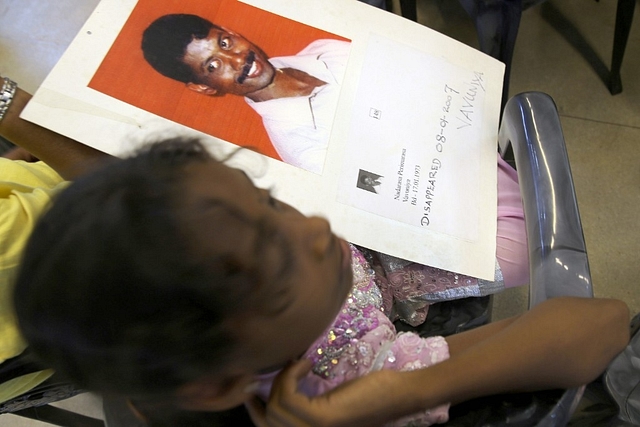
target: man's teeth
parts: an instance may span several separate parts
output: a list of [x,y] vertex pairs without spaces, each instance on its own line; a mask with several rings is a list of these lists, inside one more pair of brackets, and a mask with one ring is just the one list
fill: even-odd
[[246,74],[250,77],[254,77],[252,76],[256,73],[257,69],[256,61],[255,60],[252,64],[250,69],[248,73]]

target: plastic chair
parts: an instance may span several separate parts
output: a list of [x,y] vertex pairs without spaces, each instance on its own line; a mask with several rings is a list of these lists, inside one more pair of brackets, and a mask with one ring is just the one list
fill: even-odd
[[[503,90],[503,107],[508,97],[509,81],[512,59],[522,11],[546,0],[459,0],[468,15],[473,19],[478,36],[481,51],[501,61],[506,65]],[[608,87],[612,95],[619,94],[622,90],[620,70],[631,26],[636,0],[618,0],[611,69],[609,78]],[[417,22],[416,0],[400,0],[402,16]]]
[[546,299],[557,296],[570,296],[593,297],[587,254],[563,133],[555,104],[549,95],[537,92],[529,92],[513,96],[505,108],[499,135],[499,146],[502,153],[511,143],[514,152],[524,207],[529,248],[530,271],[530,307]]
[[[549,95],[532,92],[515,96],[508,102],[504,111],[499,138],[499,146],[502,153],[511,146],[515,156],[523,199],[529,248],[530,272],[530,308],[550,297],[565,295],[593,297],[588,261],[566,148],[556,107]],[[585,388],[567,390],[556,390],[481,398],[451,408],[451,420],[445,425],[470,427],[525,426],[551,427],[566,425]],[[430,307],[428,320],[415,330],[423,336],[446,335],[475,327],[488,321],[490,316],[490,297],[466,299],[436,304]],[[241,409],[224,413],[198,414],[195,420],[192,413],[175,414],[172,423],[165,417],[157,422],[148,423],[150,427],[177,425],[207,425],[250,426],[250,422]],[[127,407],[121,399],[104,401],[108,427],[145,427],[139,418],[128,422],[108,414],[121,413]],[[397,324],[400,329],[408,329],[405,324]]]
[[[104,421],[100,420],[53,406],[48,404],[76,396],[74,395],[84,392],[55,374],[52,377],[25,393],[12,399],[0,403],[0,415],[9,413],[19,416],[49,423],[57,426],[68,427],[105,427]],[[8,360],[0,364],[0,383],[31,373],[41,371],[43,367],[32,361],[27,351],[18,356]],[[3,423],[0,418],[0,426]]]

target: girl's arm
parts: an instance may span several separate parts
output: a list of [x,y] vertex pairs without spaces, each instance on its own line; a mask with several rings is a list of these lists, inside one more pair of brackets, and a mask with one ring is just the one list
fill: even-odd
[[[21,119],[18,117],[32,96],[18,88],[12,101],[2,120],[0,120],[0,136],[23,148],[50,166],[65,179],[71,180],[80,175],[90,168],[97,162],[110,157],[111,156],[82,144],[76,141]],[[4,79],[0,77],[0,85]]]
[[445,403],[454,404],[481,396],[504,393],[579,386],[593,380],[602,372],[613,357],[623,350],[629,339],[629,312],[625,304],[617,300],[558,297],[542,303],[525,314],[446,338],[450,346],[451,359],[428,368],[407,372],[379,371],[345,384],[324,395],[309,398],[297,392],[297,381],[307,373],[310,367],[306,361],[297,363],[284,370],[274,384],[271,396],[266,408],[253,401],[248,406],[255,424],[260,427],[293,426],[363,426],[379,425]]

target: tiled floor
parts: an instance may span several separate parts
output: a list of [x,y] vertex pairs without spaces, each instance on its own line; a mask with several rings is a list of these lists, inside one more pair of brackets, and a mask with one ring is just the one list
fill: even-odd
[[[623,93],[611,97],[602,79],[609,68],[615,18],[616,0],[551,0],[523,12],[513,63],[510,94],[533,90],[549,93],[558,105],[572,167],[589,255],[595,294],[625,300],[633,312],[640,312],[640,292],[635,282],[640,275],[640,240],[638,212],[640,208],[640,54],[640,23],[634,22],[622,68]],[[42,0],[2,0],[0,7],[0,74],[14,77],[27,89],[33,91],[53,65],[93,7],[97,0],[61,0],[54,2]],[[477,46],[473,25],[456,1],[449,0],[419,0],[419,21],[466,43]],[[526,290],[517,289],[503,293],[496,299],[495,310],[501,316],[521,312],[526,305]],[[99,400],[92,396],[84,396],[68,402],[93,415],[100,413]],[[46,426],[42,423],[26,421],[4,414],[0,419],[0,427]]]

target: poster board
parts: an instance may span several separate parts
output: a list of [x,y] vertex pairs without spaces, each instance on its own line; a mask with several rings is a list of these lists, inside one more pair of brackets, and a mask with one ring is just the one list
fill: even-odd
[[[355,1],[219,0],[102,0],[23,113],[24,118],[116,156],[126,156],[148,142],[169,135],[183,134],[200,136],[216,155],[226,155],[241,146],[252,148],[233,158],[260,186],[273,189],[274,195],[308,214],[328,217],[336,233],[357,244],[409,260],[484,279],[494,279],[497,199],[496,145],[504,65],[486,55],[423,26]],[[326,96],[321,108],[310,110],[313,125],[324,129],[325,146],[313,154],[316,163],[295,163],[267,130],[261,116],[242,95],[207,96],[157,72],[145,59],[141,47],[142,32],[156,19],[167,14],[189,14],[203,17],[259,46],[278,69],[303,69],[313,77],[318,64],[306,65],[315,55],[331,74],[318,74],[322,83],[311,96],[302,98],[303,106]],[[310,118],[297,106],[288,117]],[[278,108],[269,110],[278,122]]]

